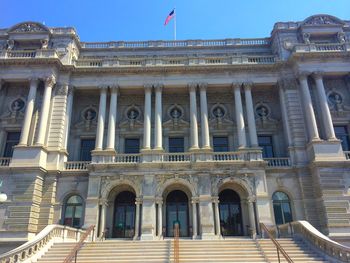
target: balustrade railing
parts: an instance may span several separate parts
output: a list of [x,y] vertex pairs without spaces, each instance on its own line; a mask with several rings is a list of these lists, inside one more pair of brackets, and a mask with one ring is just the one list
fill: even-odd
[[37,50],[9,50],[3,51],[0,53],[0,57],[3,58],[12,58],[20,59],[43,58],[58,58],[58,56],[55,49],[39,49]]
[[268,167],[287,167],[291,166],[290,159],[291,158],[264,158],[264,161],[268,161],[267,162]]
[[164,162],[190,162],[191,160],[191,154],[189,153],[162,153],[161,156],[161,161]]
[[38,234],[31,240],[16,248],[0,256],[0,263],[14,263],[26,261],[30,259],[32,260],[29,262],[37,262],[35,261],[41,254],[43,249],[48,246],[52,245],[55,240],[62,241],[74,241],[78,240],[81,234],[85,233],[85,231],[65,226],[59,225],[48,225]]
[[118,163],[139,163],[141,160],[141,155],[139,154],[117,154],[115,158],[115,162]]
[[242,154],[238,152],[214,152],[212,156],[213,156],[213,161],[223,162],[228,161],[235,161],[244,159],[244,155],[243,157]]
[[161,47],[180,47],[203,46],[220,46],[243,45],[267,45],[271,42],[269,38],[255,38],[253,39],[229,39],[207,40],[187,40],[165,41],[126,41],[104,42],[82,42],[80,43],[83,48],[98,49],[109,48],[113,47],[118,48],[138,48]]
[[309,223],[306,221],[295,221],[287,224],[281,225],[278,226],[278,232],[281,237],[295,235],[307,240],[314,246],[321,251],[329,256],[338,260],[342,262],[350,262],[350,248],[342,245],[332,240],[320,232]]
[[70,171],[79,170],[87,170],[87,165],[91,163],[91,161],[69,161],[71,162],[66,162],[65,165],[65,170],[72,170]]
[[344,51],[345,49],[343,44],[330,43],[328,44],[315,44],[316,50],[317,51]]
[[3,166],[9,166],[11,159],[11,158],[2,157],[1,159],[0,157],[0,167]]

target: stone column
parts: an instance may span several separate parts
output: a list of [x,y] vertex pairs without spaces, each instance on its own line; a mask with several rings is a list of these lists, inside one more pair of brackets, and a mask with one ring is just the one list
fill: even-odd
[[202,149],[210,149],[210,143],[209,130],[208,115],[207,96],[206,92],[207,90],[207,84],[205,83],[201,83],[200,86],[200,97],[201,117],[201,125],[202,145]]
[[248,121],[249,135],[251,147],[258,147],[258,141],[256,127],[254,111],[252,96],[251,92],[252,84],[253,83],[244,83],[244,87],[246,104],[247,115]]
[[254,200],[253,199],[249,199],[248,201],[249,219],[251,232],[252,238],[255,238],[256,234],[255,217],[254,212],[254,208],[253,204]]
[[106,149],[108,150],[115,151],[115,136],[116,130],[115,132],[117,113],[117,99],[118,91],[118,87],[117,85],[111,87],[111,97],[110,102],[109,119],[108,128],[107,141],[107,145]]
[[145,85],[145,96],[144,115],[144,127],[143,146],[143,150],[150,150],[151,148],[151,101],[152,89],[152,85]]
[[241,95],[241,84],[237,83],[234,83],[233,86],[235,101],[236,121],[238,136],[238,145],[239,143],[238,149],[242,149],[246,148],[246,141],[245,126],[244,122],[243,111]]
[[289,147],[293,145],[290,127],[289,123],[287,110],[286,108],[285,89],[287,88],[286,86],[288,82],[284,79],[280,79],[278,83],[279,89],[279,94],[280,104],[282,116],[284,130],[286,138],[287,138],[288,144],[287,146]]
[[102,150],[103,148],[104,127],[105,121],[106,108],[107,90],[108,86],[101,86],[100,89],[100,100],[99,105],[98,120],[96,137],[96,141],[95,150]]
[[64,140],[63,145],[64,149],[67,149],[68,144],[68,140],[70,129],[71,120],[73,103],[74,93],[74,88],[73,86],[69,86],[68,88],[67,101],[67,105],[65,117],[65,127]]
[[163,203],[160,199],[158,202],[158,237],[161,238],[162,238],[163,235],[162,231],[163,227],[162,211],[163,213],[162,208]]
[[193,83],[192,82],[189,86],[190,98],[190,141],[191,145],[189,150],[196,150],[199,148],[198,143],[198,133],[197,114],[196,94],[196,90],[197,84]]
[[308,81],[307,82],[308,73],[304,72],[303,72],[299,74],[300,88],[302,95],[303,99],[303,103],[306,119],[306,123],[309,136],[309,141],[311,141],[320,140],[316,122],[316,120],[313,107],[311,98],[309,90]]
[[196,200],[192,200],[192,221],[193,237],[191,238],[196,239],[197,239],[198,234],[197,227],[198,229],[197,224],[197,202]]
[[219,236],[221,236],[221,228],[220,221],[219,206],[219,202],[218,197],[215,201],[214,199],[215,213],[215,220],[216,230],[216,234]]
[[155,131],[154,138],[154,149],[157,150],[163,150],[162,139],[162,85],[158,84],[156,85],[155,86],[155,112],[154,127]]
[[45,79],[45,86],[43,98],[40,115],[38,130],[38,135],[36,140],[35,145],[39,145],[44,146],[45,142],[46,133],[48,125],[48,118],[50,109],[51,99],[52,89],[55,83],[55,77],[51,76]]
[[314,78],[316,83],[316,87],[322,115],[321,114],[322,118],[323,126],[325,130],[327,140],[336,140],[335,132],[334,131],[333,123],[327,100],[327,98],[324,87],[322,75],[322,72],[315,72],[313,75]]
[[[100,221],[100,230],[99,237],[101,238],[103,235],[105,230],[106,218],[107,206],[106,201],[103,201],[102,204],[101,214]],[[103,237],[106,238],[106,236]]]
[[37,89],[39,81],[37,78],[34,78],[30,80],[30,88],[29,93],[27,99],[27,103],[21,133],[20,142],[19,140],[19,145],[23,146],[27,146],[28,144],[28,140],[30,129],[32,118],[34,107]]
[[139,238],[139,234],[140,218],[140,206],[141,202],[137,197],[135,204],[136,204],[136,208],[135,225],[135,231],[134,240],[140,239]]

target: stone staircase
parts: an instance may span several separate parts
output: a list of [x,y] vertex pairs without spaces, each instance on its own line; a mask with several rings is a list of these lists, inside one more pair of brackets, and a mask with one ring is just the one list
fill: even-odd
[[[222,240],[180,240],[180,263],[186,263],[213,262],[217,263],[230,262],[277,262],[276,250],[270,240],[260,240],[256,241],[248,238],[233,238]],[[158,263],[173,262],[173,240],[152,241],[106,240],[108,241],[89,242],[85,243],[81,250],[79,251],[77,261],[78,263],[115,262],[131,262],[136,263],[147,262]],[[295,241],[291,239],[281,239],[280,241],[283,246],[287,246],[286,250],[291,253],[294,262],[325,262],[321,256],[312,251],[300,241]],[[38,262],[53,263],[62,263],[65,258],[75,243],[55,243],[48,251]]]
[[[305,263],[310,262],[329,262],[331,261],[326,261],[322,255],[302,240],[295,239],[289,238],[282,238],[277,240],[293,261],[294,262],[301,262]],[[276,248],[270,239],[258,239],[257,242],[267,261],[268,262],[278,262],[278,258]],[[284,258],[280,252],[280,262],[288,262]]]

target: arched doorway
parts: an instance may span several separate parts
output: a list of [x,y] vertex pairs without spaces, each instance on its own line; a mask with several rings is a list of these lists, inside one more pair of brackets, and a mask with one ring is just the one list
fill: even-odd
[[116,196],[114,204],[113,226],[112,235],[113,238],[130,238],[134,237],[135,231],[135,194],[129,191],[123,191]]
[[189,216],[188,197],[183,191],[179,190],[174,190],[167,195],[166,202],[166,236],[170,237],[174,237],[173,227],[176,222],[178,222],[180,227],[179,233],[180,237],[189,237]]
[[219,195],[219,208],[220,220],[221,234],[224,236],[239,236],[243,235],[243,225],[241,205],[241,200],[239,195],[234,191],[230,189],[226,189],[221,191]]

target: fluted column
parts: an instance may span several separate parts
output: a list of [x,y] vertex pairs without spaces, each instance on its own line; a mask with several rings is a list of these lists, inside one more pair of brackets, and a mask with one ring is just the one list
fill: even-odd
[[151,99],[152,89],[152,85],[145,85],[145,96],[144,115],[144,127],[143,146],[143,150],[150,150],[151,148]]
[[106,104],[107,94],[107,86],[101,86],[100,89],[100,100],[99,104],[98,121],[97,128],[96,141],[95,150],[102,150],[103,148],[104,126],[105,124]]
[[216,232],[218,236],[221,236],[221,227],[220,222],[219,205],[219,201],[218,199],[214,201],[215,213],[215,220]]
[[196,239],[198,235],[197,226],[197,202],[196,200],[192,200],[192,223],[193,235],[193,239]]
[[300,88],[302,94],[305,113],[306,119],[306,123],[310,141],[319,140],[319,135],[315,116],[311,98],[308,84],[307,79],[308,74],[304,72],[299,74]]
[[159,150],[163,150],[162,139],[162,91],[162,85],[158,84],[156,85],[155,86],[155,112],[154,127],[155,131],[154,136],[154,149]]
[[65,117],[65,129],[63,147],[65,149],[67,149],[68,144],[68,140],[70,129],[71,120],[73,103],[74,93],[74,87],[72,86],[68,86],[67,102],[67,105]]
[[161,238],[163,234],[162,232],[163,226],[163,219],[162,217],[163,213],[162,209],[163,203],[162,201],[158,201],[158,237]]
[[255,120],[253,103],[251,91],[252,85],[252,83],[244,83],[245,98],[246,102],[247,117],[248,121],[249,135],[251,147],[258,147],[258,142],[256,126]]
[[243,111],[241,95],[241,84],[235,83],[234,82],[233,86],[235,101],[236,121],[238,137],[238,149],[242,149],[246,148],[246,141],[245,126],[244,122]]
[[[104,233],[105,229],[106,220],[107,204],[105,201],[102,204],[101,214],[100,223],[100,230],[99,237],[102,237]],[[106,238],[105,235],[104,238]]]
[[207,84],[205,83],[201,83],[200,86],[200,99],[201,119],[201,126],[202,144],[202,148],[206,149],[210,149],[210,143],[209,130],[208,115],[207,96],[207,92],[206,94],[207,88]]
[[37,78],[34,78],[30,80],[30,86],[29,93],[27,99],[27,103],[25,112],[24,117],[23,124],[21,132],[21,136],[20,138],[19,145],[24,146],[28,145],[28,140],[29,134],[32,118],[34,107],[37,89],[39,81]]
[[48,118],[50,109],[51,99],[52,89],[55,83],[55,77],[51,76],[45,79],[45,86],[43,98],[40,115],[39,124],[38,129],[39,127],[37,139],[35,143],[35,145],[44,145],[45,143],[45,138],[48,125]]
[[197,84],[193,83],[192,82],[189,86],[190,100],[190,141],[191,143],[190,150],[195,150],[199,148],[198,141],[198,132],[197,113],[196,93],[196,90]]
[[140,218],[140,204],[141,204],[140,200],[136,200],[135,205],[136,203],[136,208],[135,225],[135,232],[134,239],[138,239],[139,238],[139,234]]
[[315,72],[313,75],[314,78],[316,83],[316,87],[320,105],[323,126],[325,131],[327,140],[336,140],[336,138],[334,130],[333,123],[327,100],[327,98],[324,87],[322,75],[322,72]]
[[248,202],[249,218],[251,234],[254,239],[256,234],[255,218],[254,207],[253,203],[254,201],[253,199],[249,199]]
[[118,86],[113,86],[109,89],[111,89],[111,97],[110,102],[109,119],[108,127],[107,142],[107,150],[115,150],[115,136],[116,130],[115,132],[117,113],[117,100],[118,90]]

